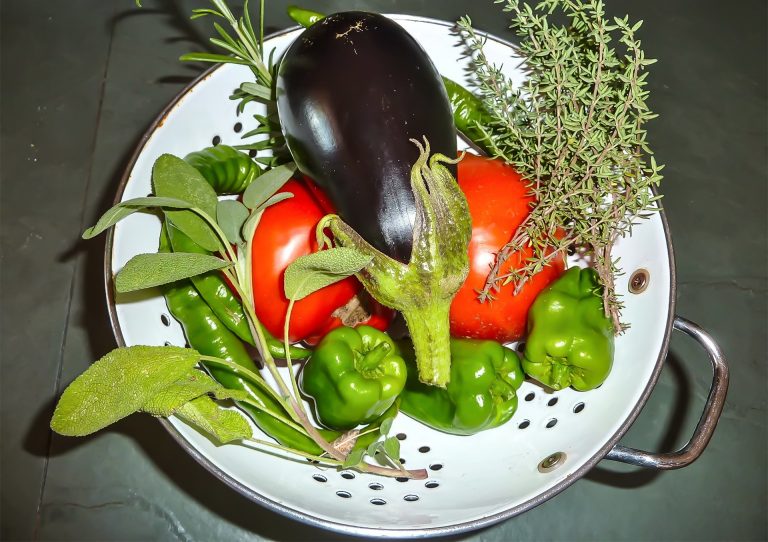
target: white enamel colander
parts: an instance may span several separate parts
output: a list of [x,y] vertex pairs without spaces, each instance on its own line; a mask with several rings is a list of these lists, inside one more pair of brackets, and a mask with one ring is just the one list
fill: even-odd
[[[632,328],[617,339],[614,365],[608,380],[598,389],[583,393],[568,389],[553,393],[527,381],[519,391],[519,410],[507,425],[469,437],[453,436],[434,431],[400,414],[391,430],[401,441],[401,457],[409,468],[428,468],[429,478],[420,482],[315,467],[300,459],[288,459],[240,445],[217,446],[193,428],[173,418],[163,422],[179,443],[215,476],[257,503],[301,522],[349,534],[400,537],[421,537],[459,533],[487,526],[526,511],[562,491],[604,458],[657,468],[679,468],[695,460],[707,445],[722,408],[727,388],[727,368],[719,347],[695,324],[674,316],[675,283],[672,247],[663,212],[634,226],[631,238],[622,239],[614,248],[626,273],[618,278],[617,289],[627,305],[623,316]],[[151,165],[163,152],[182,156],[218,141],[231,145],[243,143],[240,134],[248,131],[258,106],[252,103],[241,116],[229,95],[251,76],[242,66],[227,65],[206,72],[172,102],[145,135],[117,191],[116,202],[151,193]],[[617,445],[646,402],[662,368],[673,327],[698,339],[714,368],[712,388],[704,412],[691,441],[682,450],[668,454],[651,454]],[[108,240],[105,269],[108,302],[114,332],[119,345],[186,345],[181,327],[170,317],[162,296],[115,296],[111,277],[135,254],[156,251],[160,222],[153,215],[136,213],[117,225]],[[468,60],[449,23],[410,16],[391,16],[419,41],[443,75],[464,82]],[[484,53],[518,82],[523,76],[510,43],[489,36]],[[293,29],[268,37],[264,47],[279,56],[302,30]]]

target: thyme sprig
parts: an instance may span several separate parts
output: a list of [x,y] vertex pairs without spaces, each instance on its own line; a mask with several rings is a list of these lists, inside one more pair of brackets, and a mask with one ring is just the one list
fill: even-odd
[[[499,253],[479,297],[481,301],[492,299],[504,284],[514,284],[516,294],[528,278],[570,250],[589,251],[604,288],[604,308],[618,334],[628,327],[620,320],[622,305],[613,280],[620,270],[611,252],[617,240],[630,232],[638,218],[644,218],[657,209],[658,197],[649,190],[660,183],[662,166],[657,164],[647,144],[645,123],[657,116],[647,107],[646,68],[656,61],[646,58],[636,34],[643,21],[631,25],[627,17],[607,22],[602,0],[541,0],[533,7],[516,0],[497,0],[512,16],[511,27],[520,39],[517,49],[528,78],[519,88],[483,54],[484,39],[475,32],[468,16],[459,21],[459,30],[471,52],[472,70],[486,106],[495,119],[489,126],[479,126],[492,152],[517,168],[531,182],[531,191],[537,201],[530,214]],[[529,247],[533,254],[519,267],[508,271],[501,269],[512,254]],[[559,25],[550,20],[556,12],[565,16],[567,25]]]

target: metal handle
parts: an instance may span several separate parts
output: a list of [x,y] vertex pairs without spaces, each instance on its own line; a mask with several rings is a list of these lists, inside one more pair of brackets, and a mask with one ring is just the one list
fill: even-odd
[[702,415],[690,440],[686,445],[676,452],[655,454],[617,444],[604,458],[639,466],[661,469],[675,469],[685,467],[697,459],[705,449],[711,438],[723,408],[727,392],[729,377],[728,368],[722,350],[709,334],[696,324],[683,318],[676,316],[673,325],[674,329],[680,330],[694,339],[704,348],[710,359],[713,370],[713,379],[709,394]]

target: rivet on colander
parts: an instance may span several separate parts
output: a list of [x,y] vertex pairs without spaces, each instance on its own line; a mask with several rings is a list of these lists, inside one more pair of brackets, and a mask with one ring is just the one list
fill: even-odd
[[629,291],[633,294],[639,294],[646,290],[650,280],[650,273],[646,269],[640,268],[633,272],[629,280]]
[[564,463],[567,455],[563,452],[555,452],[544,459],[539,463],[538,468],[539,472],[544,473],[550,472],[554,470]]

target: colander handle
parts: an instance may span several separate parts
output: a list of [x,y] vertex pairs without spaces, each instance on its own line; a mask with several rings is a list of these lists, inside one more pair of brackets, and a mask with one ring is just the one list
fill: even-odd
[[689,442],[678,451],[669,453],[651,453],[617,444],[604,458],[633,465],[660,469],[675,469],[685,467],[697,459],[705,449],[711,438],[723,408],[727,392],[729,377],[728,367],[721,349],[709,334],[696,324],[676,315],[673,325],[674,329],[684,332],[698,342],[708,355],[713,369],[713,380],[703,413]]

